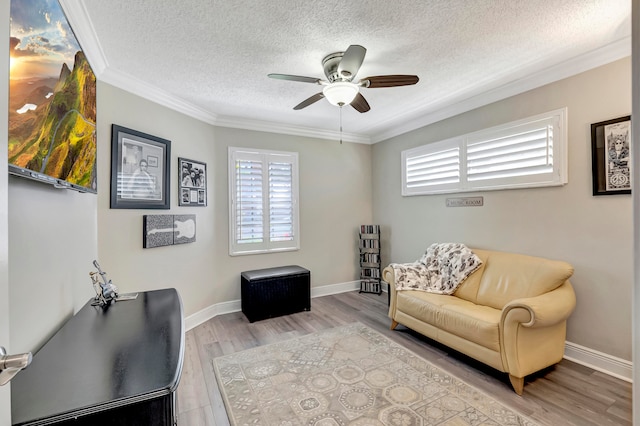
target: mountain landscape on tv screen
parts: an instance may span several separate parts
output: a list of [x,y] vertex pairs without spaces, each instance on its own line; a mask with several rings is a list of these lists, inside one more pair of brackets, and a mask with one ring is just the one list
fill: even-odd
[[44,174],[95,191],[96,187],[96,78],[83,52],[79,50],[75,55],[72,71],[64,62],[57,80],[51,77],[31,77],[19,79],[10,79],[9,102],[9,127],[8,158],[10,164]]

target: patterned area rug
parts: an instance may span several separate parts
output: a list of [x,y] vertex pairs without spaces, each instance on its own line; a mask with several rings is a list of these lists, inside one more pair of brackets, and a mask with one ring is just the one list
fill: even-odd
[[517,425],[535,426],[532,421],[505,407],[490,397],[438,368],[377,332],[359,323],[355,323],[282,342],[254,348],[214,359],[214,369],[231,424],[236,425],[308,425],[323,426],[346,425],[358,426],[393,425],[411,426],[416,425],[476,426]]

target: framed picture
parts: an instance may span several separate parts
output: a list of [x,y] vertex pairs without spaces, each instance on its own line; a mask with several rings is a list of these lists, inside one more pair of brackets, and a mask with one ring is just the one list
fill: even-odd
[[143,248],[149,248],[172,245],[177,245],[187,243],[191,243],[196,241],[196,215],[192,214],[188,215],[143,215]]
[[136,209],[170,209],[169,187],[170,175],[170,141],[134,130],[113,124],[112,129],[111,186],[111,208]]
[[592,124],[591,129],[592,161],[593,195],[630,194],[632,190],[630,168],[631,161],[630,154],[631,130],[631,116],[626,116]]
[[179,182],[179,206],[207,206],[206,170],[206,163],[196,161],[184,158],[178,158]]

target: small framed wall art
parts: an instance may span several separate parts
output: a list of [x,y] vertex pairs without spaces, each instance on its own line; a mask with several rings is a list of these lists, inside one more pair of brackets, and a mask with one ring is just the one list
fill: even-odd
[[591,125],[592,171],[593,179],[593,195],[631,194],[632,186],[630,168],[631,161],[630,154],[631,132],[631,115],[592,124]]
[[134,130],[112,124],[111,191],[111,208],[134,209],[170,209],[169,183],[170,179],[170,141]]
[[196,242],[196,216],[192,214],[188,215],[143,215],[143,248],[149,248],[189,243]]
[[179,182],[179,206],[207,206],[206,163],[183,158],[178,158]]

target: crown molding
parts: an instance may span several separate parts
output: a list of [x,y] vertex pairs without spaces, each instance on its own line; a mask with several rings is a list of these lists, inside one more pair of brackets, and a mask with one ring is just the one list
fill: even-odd
[[198,120],[214,125],[218,119],[218,116],[155,86],[128,74],[107,68],[101,75],[100,80],[121,89],[139,96],[153,102],[184,114]]
[[213,124],[217,126],[275,133],[316,138],[338,141],[366,144],[371,144],[370,136],[351,133],[341,133],[336,131],[332,131],[301,126],[297,126],[271,122],[233,117],[219,117]]
[[93,70],[94,74],[98,77],[108,68],[108,64],[101,46],[97,38],[95,31],[84,4],[79,0],[59,0],[60,5],[72,29],[72,30]]
[[325,139],[367,144],[377,143],[474,109],[580,73],[631,55],[631,37],[627,37],[595,50],[541,70],[529,75],[495,87],[496,82],[487,84],[481,92],[463,99],[454,98],[431,104],[429,102],[413,106],[411,117],[407,114],[391,117],[380,123],[379,127],[395,119],[402,123],[388,130],[381,130],[373,136],[351,133],[343,133],[307,127],[233,117],[225,117],[212,113],[128,74],[110,69],[84,4],[81,0],[59,0],[65,14],[82,48],[98,79],[112,85],[196,119],[217,126]]
[[232,117],[222,117],[198,107],[157,87],[126,73],[117,71],[110,68],[83,2],[79,0],[60,0],[61,6],[97,78],[101,81],[201,121],[217,126],[284,134],[356,143],[371,144],[371,140],[369,136],[350,133],[342,133],[306,127]]
[[417,106],[413,108],[419,111],[419,116],[408,120],[390,130],[377,133],[372,139],[372,143],[377,143],[451,117],[530,90],[534,89],[615,61],[631,55],[631,37],[626,37],[596,50],[583,54],[529,75],[494,88],[489,88],[476,95],[460,100],[448,100],[426,107]]
[[77,39],[95,74],[97,79],[126,91],[204,122],[214,125],[218,115],[205,110],[167,92],[157,87],[126,73],[112,70],[109,66],[89,16],[83,2],[79,0],[58,0]]
[[222,117],[198,107],[157,87],[126,73],[117,71],[110,68],[107,61],[83,2],[79,0],[60,0],[61,6],[97,78],[101,81],[201,121],[217,126],[284,134],[317,138],[331,140],[367,144],[371,144],[370,136],[364,135],[338,132],[293,125],[232,117]]

